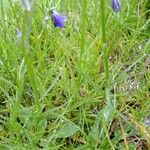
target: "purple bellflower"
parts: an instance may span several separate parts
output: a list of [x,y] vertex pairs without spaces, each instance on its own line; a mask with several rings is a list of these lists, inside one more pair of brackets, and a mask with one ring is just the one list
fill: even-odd
[[54,26],[57,28],[64,28],[64,25],[67,20],[67,17],[62,15],[63,14],[59,14],[56,10],[52,10],[52,19],[54,23]]
[[113,9],[115,12],[119,12],[120,10],[121,5],[120,0],[112,0],[112,5]]

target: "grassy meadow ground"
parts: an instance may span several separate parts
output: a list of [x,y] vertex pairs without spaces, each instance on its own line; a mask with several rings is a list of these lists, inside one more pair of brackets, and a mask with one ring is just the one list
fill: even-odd
[[[31,2],[32,7],[31,11],[16,0],[0,0],[0,150],[36,150],[40,149],[47,150],[112,150],[148,150],[150,147],[150,5],[149,0],[121,0],[121,10],[118,14],[113,11],[110,0],[36,0]],[[53,7],[68,18],[64,29],[55,28],[49,12]]]

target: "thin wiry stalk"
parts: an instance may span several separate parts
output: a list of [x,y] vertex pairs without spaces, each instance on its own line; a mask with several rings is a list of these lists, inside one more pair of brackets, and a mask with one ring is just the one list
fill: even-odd
[[109,107],[109,109],[106,109],[106,113],[105,111],[104,114],[106,118],[106,120],[109,118],[110,114],[110,110],[109,110],[111,105],[110,97],[109,82],[110,81],[109,77],[110,79],[109,74],[109,63],[108,48],[106,42],[106,23],[105,19],[106,21],[105,6],[105,0],[101,0],[100,7],[100,17],[101,33],[102,42],[103,58],[104,65],[105,77],[106,84],[105,87],[105,97],[107,106],[105,107]]

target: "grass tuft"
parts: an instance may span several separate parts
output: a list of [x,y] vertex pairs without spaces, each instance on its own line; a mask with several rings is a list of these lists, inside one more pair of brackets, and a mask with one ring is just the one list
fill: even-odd
[[[115,150],[120,149],[149,149],[150,145],[150,119],[150,40],[150,9],[148,0],[121,0],[121,11],[116,14],[113,10],[110,1],[81,0],[40,0],[36,1],[16,0],[4,0],[0,2],[0,103],[0,149],[42,149],[46,150],[51,149],[70,149],[83,150],[99,149],[104,150],[111,149]],[[55,28],[50,13],[50,9],[55,9],[60,13],[67,16],[68,20],[65,24],[65,28]]]

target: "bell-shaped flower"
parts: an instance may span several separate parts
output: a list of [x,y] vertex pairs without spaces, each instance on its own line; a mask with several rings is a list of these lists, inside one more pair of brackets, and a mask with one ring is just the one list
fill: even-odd
[[119,12],[120,10],[121,5],[120,0],[112,0],[112,7],[115,12]]
[[57,28],[64,28],[65,24],[66,20],[67,22],[67,17],[59,13],[55,10],[53,10],[52,13],[52,19],[54,23],[54,26]]

